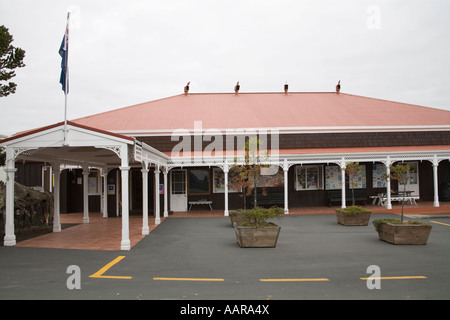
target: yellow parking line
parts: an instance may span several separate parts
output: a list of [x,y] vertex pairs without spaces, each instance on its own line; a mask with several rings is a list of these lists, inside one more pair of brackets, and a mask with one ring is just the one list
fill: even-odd
[[429,221],[437,224],[445,225],[446,226],[450,226],[450,224],[448,224],[440,222],[434,221]]
[[224,281],[224,279],[220,278],[177,278],[159,277],[154,277],[153,280],[157,280],[172,281]]
[[414,279],[427,279],[427,277],[423,276],[393,276],[391,277],[377,277],[363,278],[359,278],[362,280],[366,280],[371,279],[375,280],[376,279],[385,280],[389,280]]
[[325,278],[294,278],[292,279],[259,279],[259,281],[264,282],[316,282],[325,281],[329,281],[329,279]]
[[118,257],[106,265],[95,273],[90,276],[92,278],[100,278],[119,279],[132,279],[132,277],[128,276],[104,276],[103,274],[114,265],[121,261],[126,256],[118,256]]

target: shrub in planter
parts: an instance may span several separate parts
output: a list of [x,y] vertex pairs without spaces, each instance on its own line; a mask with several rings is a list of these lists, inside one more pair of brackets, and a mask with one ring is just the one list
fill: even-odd
[[276,245],[281,227],[266,220],[277,217],[283,214],[283,209],[275,207],[267,209],[268,208],[258,208],[247,210],[243,210],[239,213],[246,217],[240,224],[236,223],[234,225],[237,241],[240,247],[276,247]]
[[250,223],[255,222],[253,218],[249,216],[248,217],[247,211],[249,211],[250,210],[239,209],[238,210],[234,210],[229,212],[230,222],[231,220],[231,224],[233,227],[235,223],[236,224],[240,225],[244,223]]
[[361,207],[357,206],[351,206],[349,207],[336,209],[337,222],[342,225],[351,226],[367,226],[371,215],[371,211]]
[[393,244],[419,244],[424,245],[427,243],[429,235],[431,231],[432,227],[430,224],[422,222],[415,221],[411,221],[403,222],[398,219],[377,219],[372,222],[375,228],[379,235],[379,239]]

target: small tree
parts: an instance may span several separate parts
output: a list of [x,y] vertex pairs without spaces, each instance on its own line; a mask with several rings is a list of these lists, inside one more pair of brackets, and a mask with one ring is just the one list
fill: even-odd
[[398,164],[396,165],[391,165],[390,168],[390,175],[391,179],[396,180],[398,181],[399,185],[403,185],[404,187],[402,200],[401,221],[403,224],[404,203],[406,191],[406,186],[410,178],[409,173],[414,168],[410,166],[403,164]]
[[355,178],[358,175],[362,172],[362,169],[358,162],[348,162],[347,164],[346,162],[346,167],[345,171],[348,175],[349,177],[349,181],[352,185],[352,206],[355,206],[354,191],[357,185]]
[[[20,48],[12,46],[13,37],[9,33],[8,28],[2,25],[0,27],[0,81],[7,81],[16,75],[14,69],[26,66],[23,62],[25,55],[25,51]],[[0,83],[0,97],[3,97],[15,92],[17,85],[13,82],[9,82],[8,84],[4,84]]]
[[254,209],[248,210],[244,210],[244,213],[249,221],[251,221],[249,225],[254,225],[258,227],[262,227],[267,225],[267,220],[273,218],[281,216],[283,213],[283,209],[278,207],[265,208],[255,207]]
[[[6,161],[6,157],[5,148],[1,148],[0,146],[0,167],[5,165]],[[6,136],[2,135],[0,135],[0,141],[6,138]]]
[[[253,209],[257,207],[257,191],[258,185],[261,179],[260,169],[268,166],[261,163],[268,157],[267,151],[260,155],[260,140],[255,137],[251,137],[245,144],[244,157],[241,165],[237,159],[235,159],[235,163],[231,168],[234,173],[230,181],[231,188],[236,189],[240,189],[243,191],[244,203],[244,210],[246,207],[246,197],[254,193]],[[270,180],[270,183],[276,184],[280,182],[276,176]],[[263,187],[262,189],[263,195],[267,195],[267,190]]]

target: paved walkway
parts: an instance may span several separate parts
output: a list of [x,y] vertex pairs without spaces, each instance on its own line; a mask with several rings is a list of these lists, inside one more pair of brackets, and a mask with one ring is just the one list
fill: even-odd
[[[90,223],[83,223],[83,213],[74,213],[72,214],[61,214],[61,224],[77,224],[64,229],[60,232],[47,234],[16,243],[17,247],[32,247],[91,250],[107,250],[120,251],[122,223],[121,218],[103,218],[100,213],[90,213]],[[450,203],[446,202],[440,203],[440,207],[433,207],[432,202],[421,202],[417,206],[405,205],[404,214],[412,217],[423,216],[446,216],[450,217]],[[142,216],[138,215],[131,215],[129,224],[130,226],[130,241],[132,247],[145,237],[142,234]],[[223,210],[193,210],[189,212],[179,212],[170,214],[168,218],[191,217],[223,217]],[[289,215],[334,214],[337,207],[304,207],[300,208],[291,208]],[[379,213],[388,213],[401,214],[401,205],[395,204],[393,209],[389,211],[382,207],[373,205],[368,205],[364,208],[370,209],[374,214]],[[151,232],[156,226],[154,223],[154,219],[150,215],[149,220],[149,226]]]
[[[24,247],[37,247],[50,248],[73,249],[102,250],[120,250],[120,244],[122,237],[122,221],[120,217],[108,218],[103,218],[101,213],[89,213],[90,223],[83,223],[83,213],[73,213],[71,214],[61,214],[61,224],[77,224],[64,229],[60,232],[55,232],[18,242],[15,246]],[[142,231],[142,216],[137,216],[131,215],[129,221],[131,246],[133,246],[143,238]],[[149,218],[149,227],[151,231],[155,226],[154,219]]]

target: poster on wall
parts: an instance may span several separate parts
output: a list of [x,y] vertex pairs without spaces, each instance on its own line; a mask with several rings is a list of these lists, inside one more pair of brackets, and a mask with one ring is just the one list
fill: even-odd
[[261,173],[258,178],[258,187],[274,187],[283,186],[284,184],[284,173],[283,171],[280,167],[277,172],[274,174],[266,174],[268,175],[263,174],[263,170],[261,170]]
[[386,168],[384,164],[373,164],[372,169],[372,177],[373,175],[372,183],[372,187],[375,188],[386,188],[386,181],[385,176],[386,172]]
[[352,189],[357,189],[366,188],[366,169],[365,165],[359,165],[358,168],[359,172],[357,174],[351,175],[349,177],[349,188]]
[[326,166],[325,171],[326,190],[340,189],[342,188],[342,184],[341,171],[339,167],[337,166]]
[[[342,189],[342,175],[341,170],[339,166],[326,166],[325,168],[326,190]],[[366,169],[365,165],[360,165],[359,170],[360,172],[356,174],[350,174],[349,179],[348,187],[351,189],[359,189],[367,187],[366,178]]]

